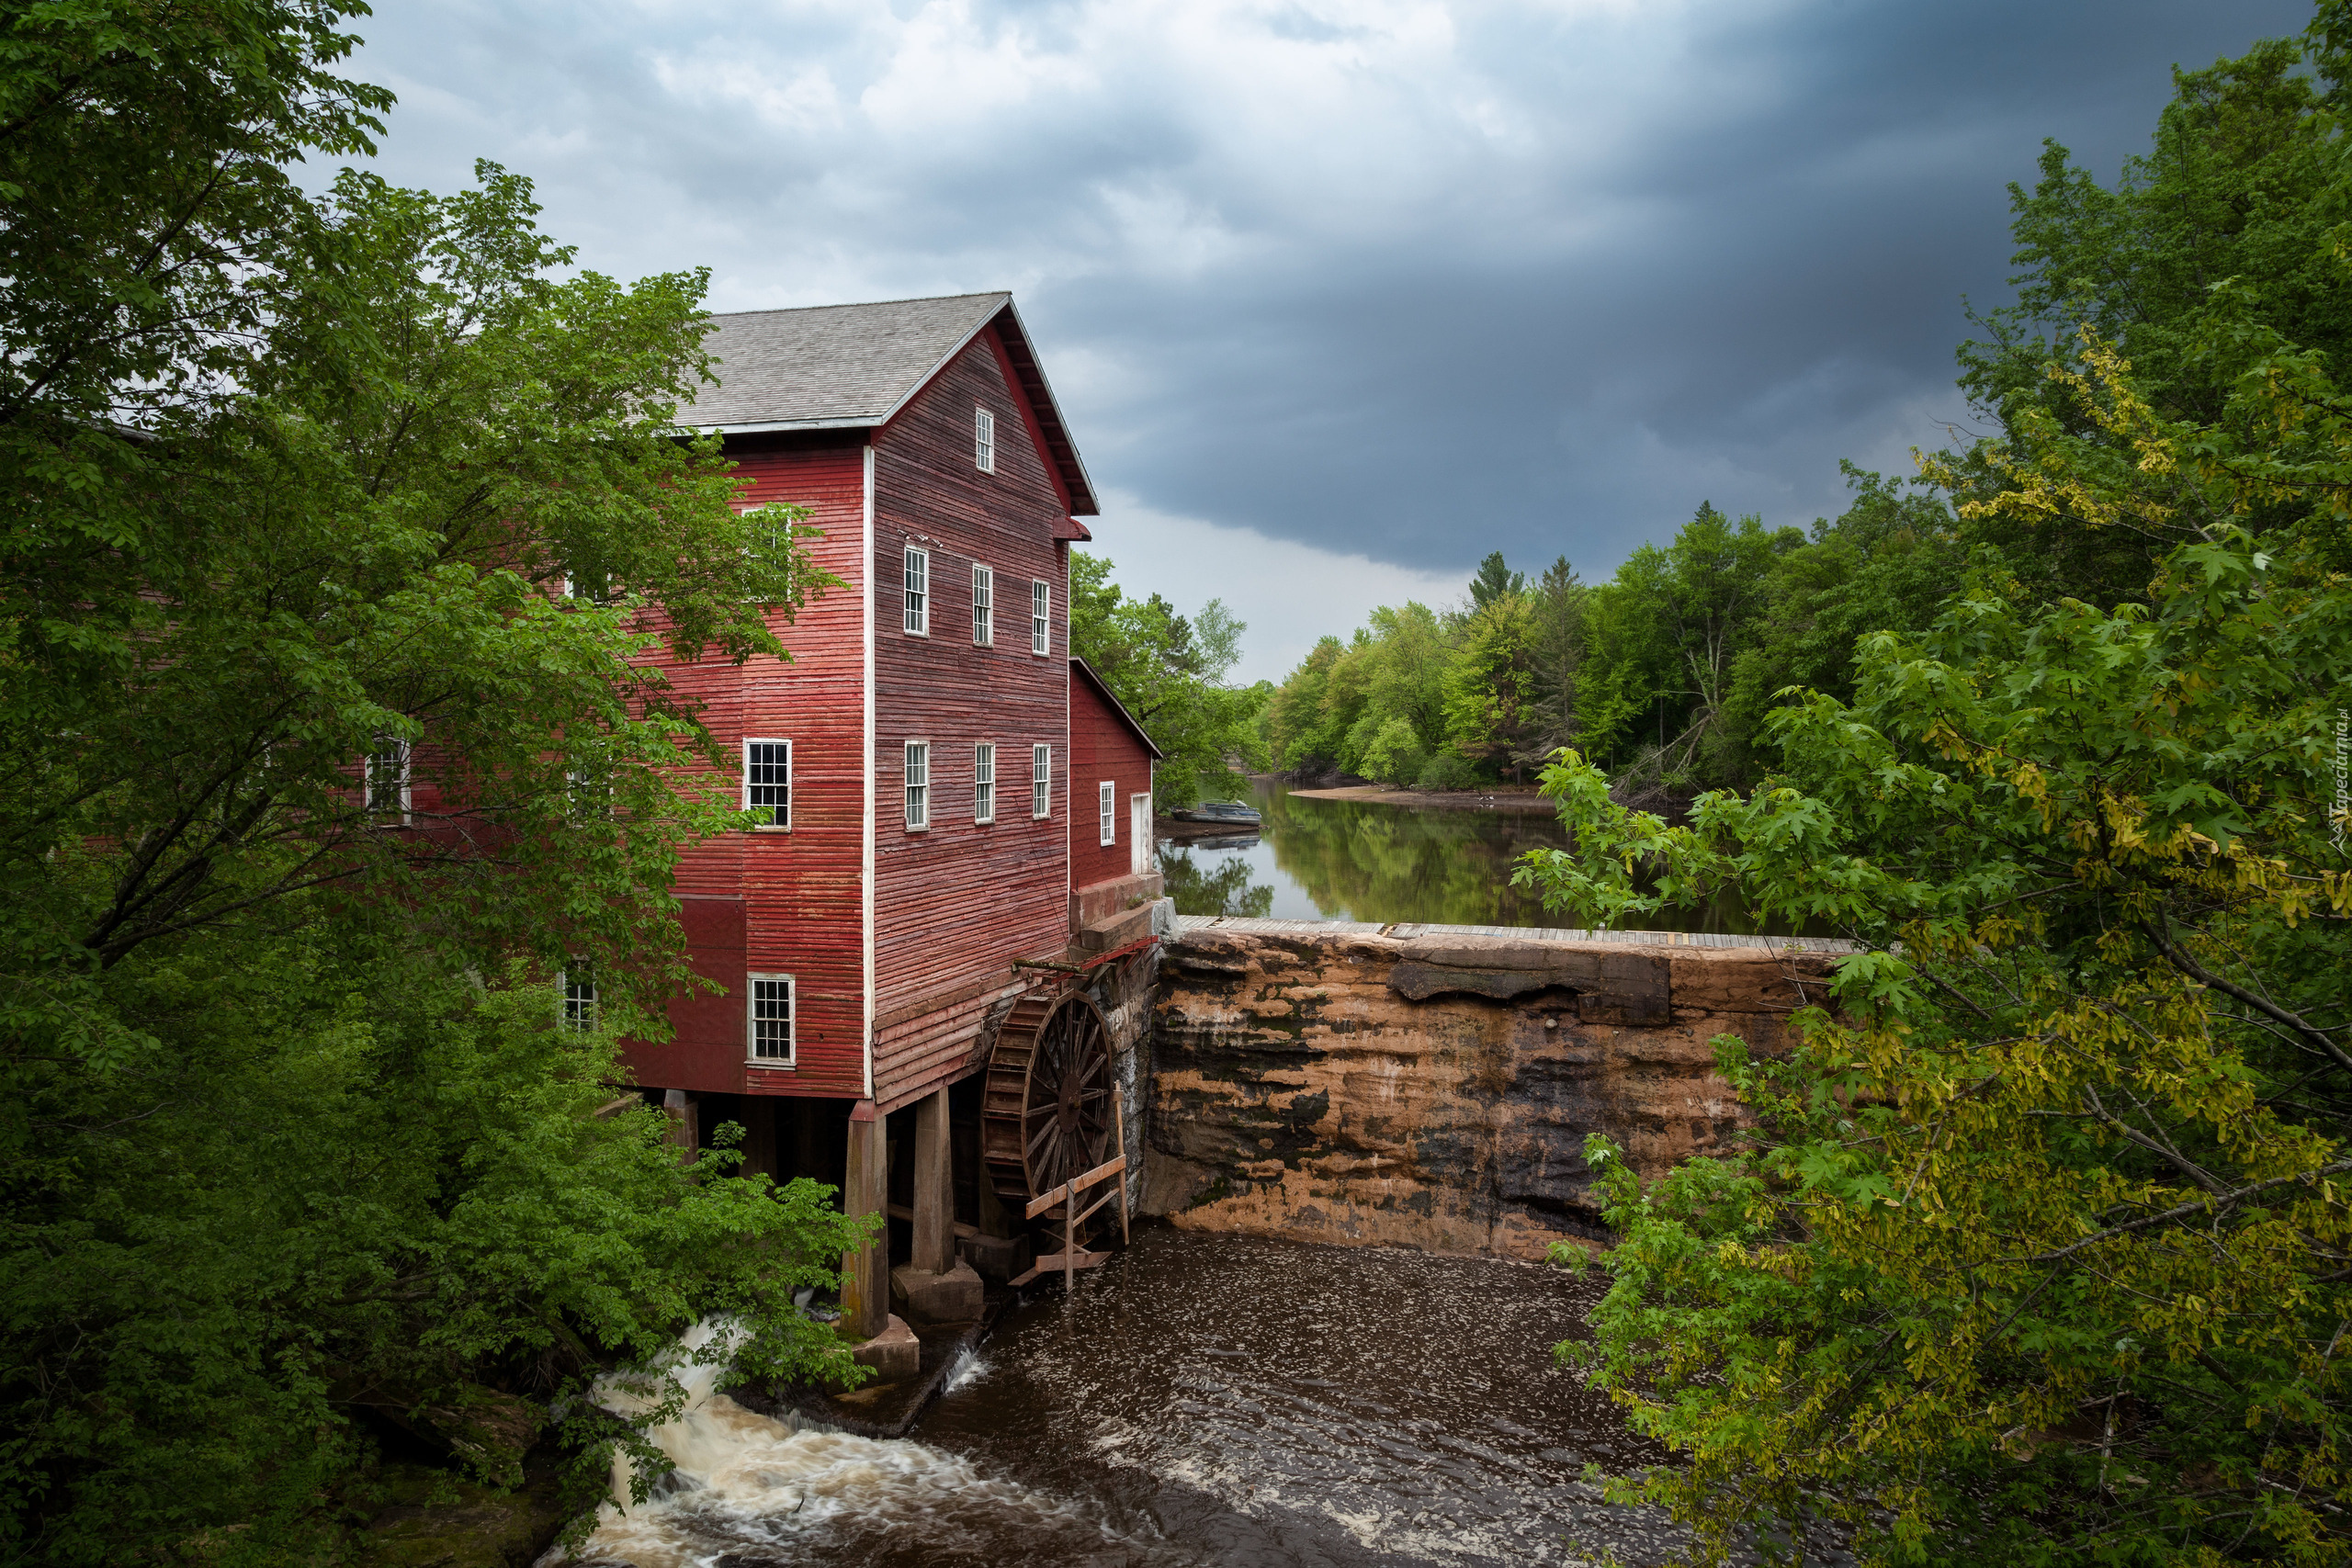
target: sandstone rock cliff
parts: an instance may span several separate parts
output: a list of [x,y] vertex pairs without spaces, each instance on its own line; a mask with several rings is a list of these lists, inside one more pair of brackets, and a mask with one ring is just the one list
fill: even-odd
[[1446,1252],[1539,1258],[1553,1240],[1602,1235],[1581,1145],[1590,1131],[1609,1131],[1646,1175],[1717,1143],[1747,1117],[1713,1068],[1713,1037],[1736,1033],[1760,1053],[1785,1049],[1784,1020],[1797,1006],[1824,1003],[1832,958],[1814,953],[1431,935],[1411,939],[1208,930],[1179,934],[1163,946],[1153,1028],[1146,1205],[1182,1226],[1345,1244],[1397,1244]]

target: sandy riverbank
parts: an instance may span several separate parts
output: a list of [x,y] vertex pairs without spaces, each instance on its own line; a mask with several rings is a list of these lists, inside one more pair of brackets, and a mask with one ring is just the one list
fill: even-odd
[[1293,789],[1292,798],[1361,801],[1422,808],[1487,810],[1500,812],[1551,815],[1556,809],[1554,802],[1543,796],[1534,786],[1499,786],[1488,791],[1426,792],[1374,784],[1320,789]]

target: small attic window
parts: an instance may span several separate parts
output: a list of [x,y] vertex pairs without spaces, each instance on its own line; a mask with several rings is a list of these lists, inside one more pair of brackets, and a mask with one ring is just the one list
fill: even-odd
[[996,468],[995,454],[994,420],[991,412],[985,409],[975,409],[975,452],[976,465],[980,471],[993,473]]

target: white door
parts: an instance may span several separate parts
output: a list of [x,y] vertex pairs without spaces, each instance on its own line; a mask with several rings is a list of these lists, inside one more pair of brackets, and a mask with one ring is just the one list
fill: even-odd
[[1137,793],[1130,795],[1131,849],[1131,873],[1139,874],[1150,871],[1153,865],[1152,822],[1152,798],[1149,793]]

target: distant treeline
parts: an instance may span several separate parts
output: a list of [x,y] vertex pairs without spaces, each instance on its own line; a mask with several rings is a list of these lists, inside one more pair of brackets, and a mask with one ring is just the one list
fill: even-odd
[[1844,514],[1804,529],[1767,529],[1754,515],[1734,521],[1704,503],[1667,547],[1643,545],[1607,583],[1585,584],[1564,556],[1532,581],[1496,553],[1486,558],[1460,608],[1382,607],[1347,641],[1327,636],[1279,687],[1266,711],[1269,746],[1283,767],[1342,771],[1390,783],[1441,789],[1523,776],[1555,750],[1568,745],[1622,772],[1683,789],[1749,783],[1768,765],[1762,719],[1783,689],[1803,686],[1849,695],[1855,638],[1868,630],[1924,625],[1958,577],[1968,547],[1942,499],[1849,466],[1855,499]]

